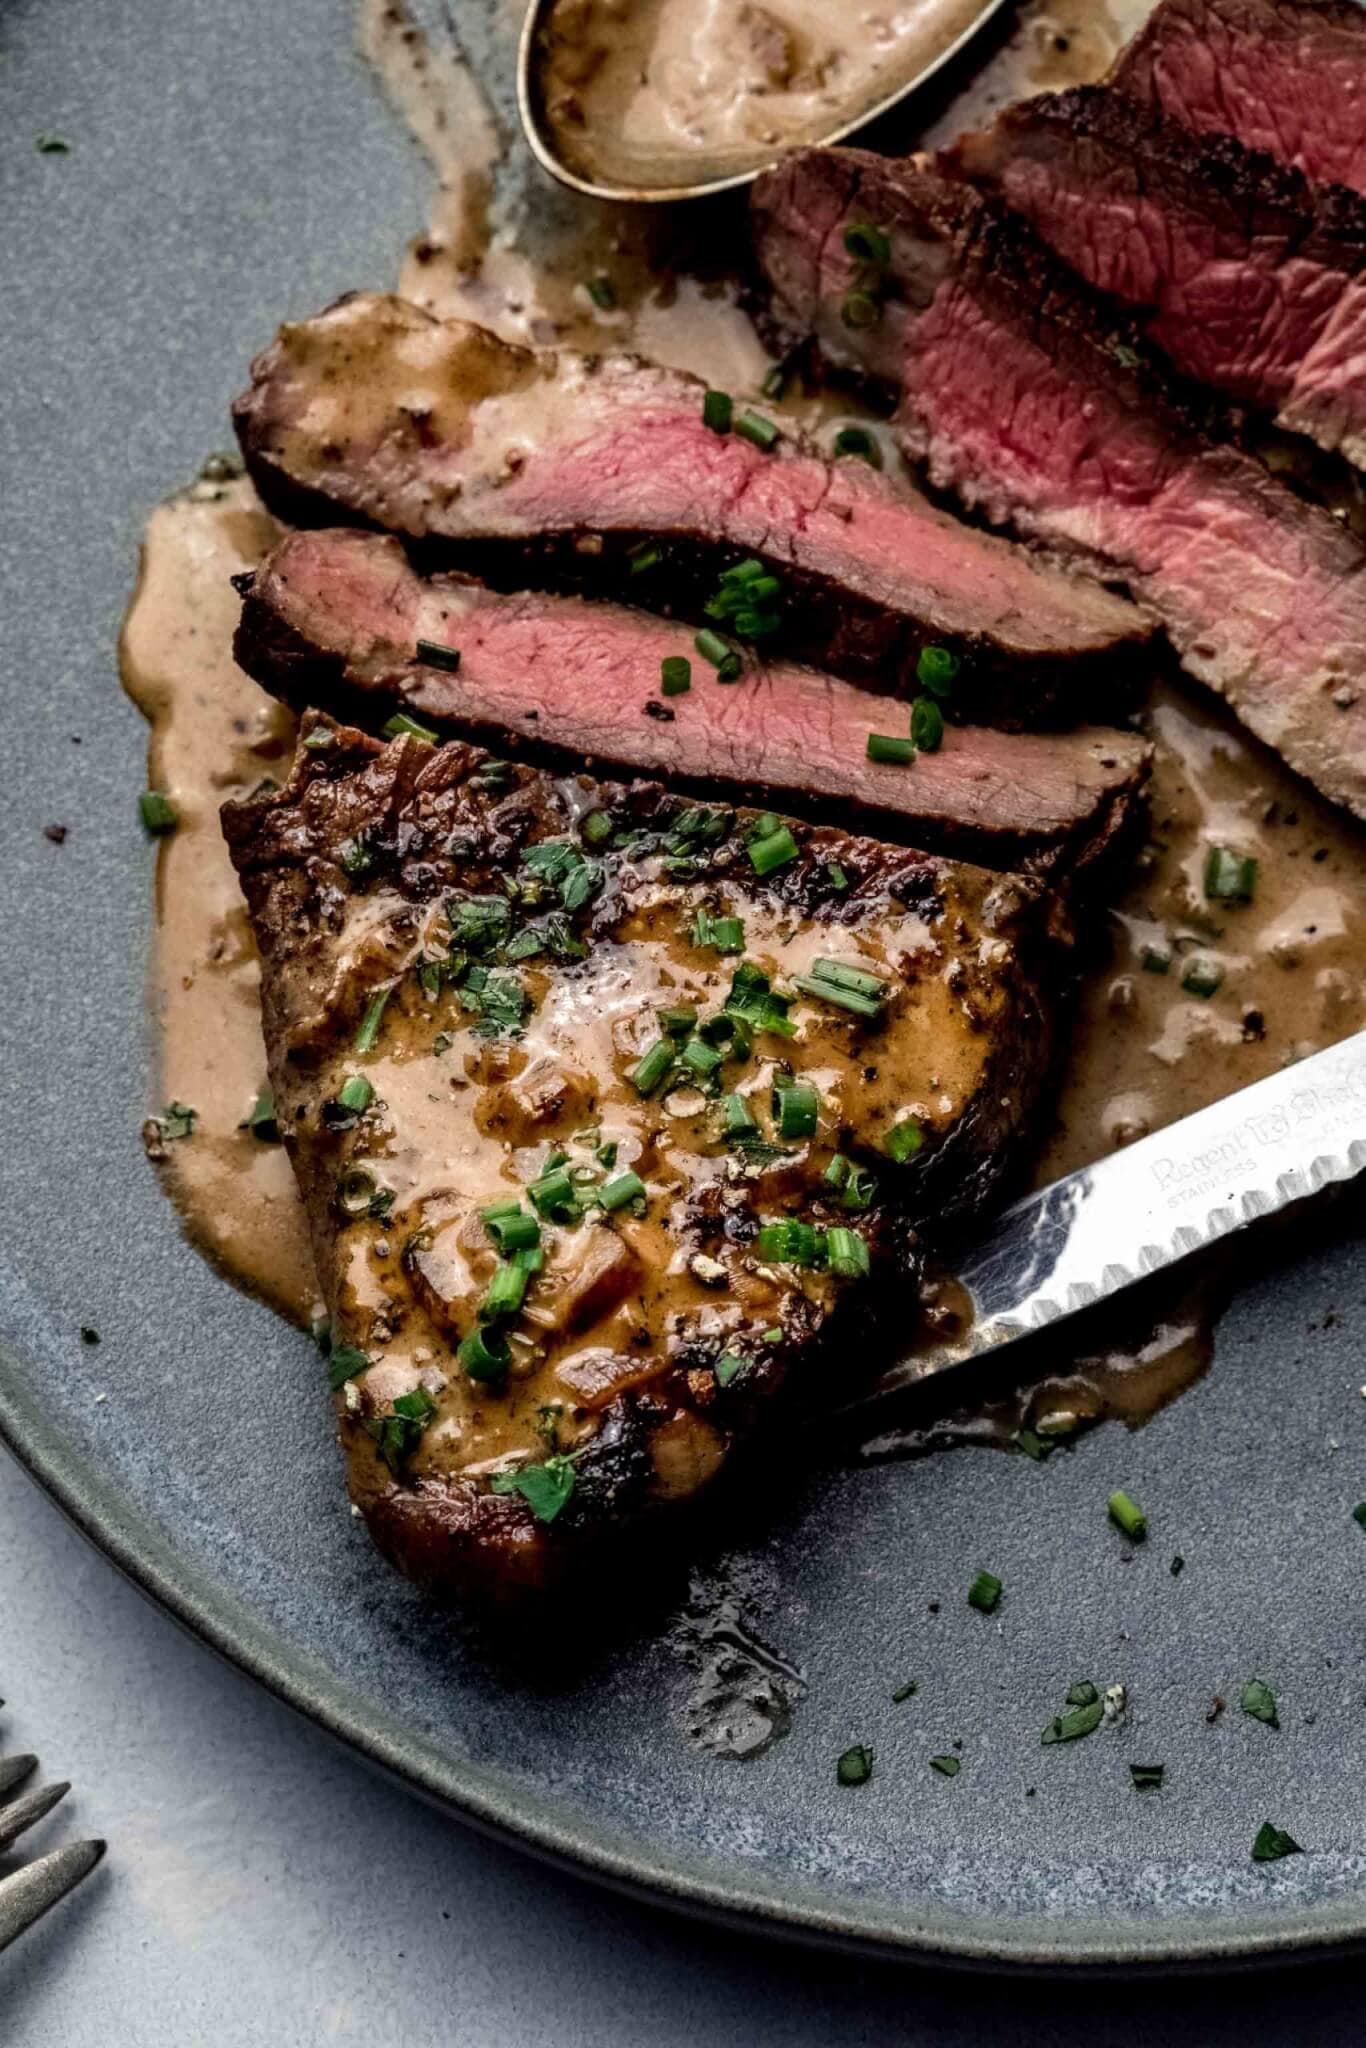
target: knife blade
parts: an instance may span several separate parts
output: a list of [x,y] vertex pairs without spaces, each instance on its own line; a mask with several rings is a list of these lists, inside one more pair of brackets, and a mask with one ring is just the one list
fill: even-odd
[[1217,1241],[1366,1169],[1366,1031],[1317,1053],[1022,1198],[994,1219],[952,1264],[953,1276],[971,1299],[972,1317],[960,1338],[915,1352],[882,1375],[853,1406],[862,1409],[933,1374],[1057,1324]]

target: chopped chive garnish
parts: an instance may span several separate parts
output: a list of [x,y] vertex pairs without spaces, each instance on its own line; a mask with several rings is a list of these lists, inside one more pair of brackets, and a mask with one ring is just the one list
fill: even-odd
[[1144,946],[1141,957],[1141,964],[1143,971],[1164,976],[1169,973],[1172,961],[1172,955],[1169,949],[1148,944]]
[[709,388],[704,395],[702,416],[705,425],[717,434],[724,434],[730,431],[733,413],[733,403],[729,394]]
[[359,880],[371,871],[375,864],[375,857],[363,834],[345,839],[339,846],[337,855],[338,863],[349,878]]
[[918,1681],[907,1681],[897,1688],[890,1696],[893,1704],[900,1704],[914,1696],[918,1689]]
[[1160,1789],[1163,1783],[1165,1766],[1158,1764],[1146,1764],[1130,1763],[1129,1768],[1132,1783],[1135,1789]]
[[834,451],[837,456],[858,458],[879,469],[883,463],[881,447],[874,435],[865,428],[857,426],[847,426],[838,430],[833,443]]
[[1037,1463],[1045,1462],[1057,1447],[1054,1442],[1031,1427],[1023,1426],[1012,1433],[1011,1441],[1019,1452]]
[[929,1763],[931,1769],[948,1778],[956,1777],[961,1768],[961,1759],[951,1754],[931,1756]]
[[470,1379],[482,1382],[498,1381],[505,1376],[511,1361],[506,1337],[501,1330],[489,1327],[475,1327],[460,1344],[457,1351],[457,1359]]
[[1001,1580],[989,1571],[982,1570],[977,1573],[968,1590],[967,1599],[969,1606],[984,1613],[992,1613],[999,1602],[1003,1588]]
[[863,290],[854,290],[847,295],[841,307],[841,318],[844,324],[854,330],[866,329],[876,325],[881,318],[882,308],[877,298]]
[[723,1100],[723,1131],[728,1140],[756,1134],[759,1127],[744,1097],[737,1093],[730,1093]]
[[590,845],[600,845],[606,842],[612,835],[614,828],[610,814],[603,810],[596,810],[587,814],[583,819],[580,826],[581,837]]
[[1109,1498],[1107,1505],[1109,1516],[1125,1535],[1136,1541],[1143,1539],[1147,1532],[1146,1517],[1126,1492],[1116,1490]]
[[742,639],[757,640],[770,637],[780,630],[782,622],[778,612],[744,608],[735,612],[733,624],[736,632]]
[[1224,973],[1222,966],[1217,962],[1205,956],[1191,956],[1181,977],[1181,986],[1184,991],[1202,999],[1207,999],[1213,996],[1222,984]]
[[772,1326],[761,1333],[760,1341],[769,1344],[775,1344],[781,1341],[783,1332],[780,1326]]
[[392,991],[391,987],[379,990],[370,998],[353,1042],[354,1050],[359,1053],[366,1053],[372,1050],[378,1039],[382,1017]]
[[332,1392],[338,1392],[347,1382],[360,1376],[370,1368],[374,1361],[364,1352],[353,1345],[333,1345],[328,1356],[327,1366],[329,1387]]
[[1278,1860],[1291,1854],[1303,1853],[1301,1846],[1284,1830],[1276,1826],[1268,1820],[1263,1822],[1254,1838],[1251,1850],[1253,1860],[1261,1862]]
[[527,1465],[515,1472],[496,1474],[490,1483],[492,1491],[502,1494],[517,1493],[525,1500],[538,1520],[548,1524],[558,1516],[572,1495],[575,1482],[575,1469],[569,1457],[555,1454],[540,1464]]
[[844,230],[843,240],[846,251],[857,260],[882,268],[887,267],[891,259],[891,246],[889,238],[884,230],[867,222],[851,222]]
[[824,1248],[822,1235],[813,1226],[797,1220],[787,1220],[760,1228],[755,1241],[757,1255],[766,1262],[791,1264],[808,1267],[816,1265]]
[[405,712],[399,712],[389,719],[382,728],[385,738],[393,739],[402,736],[409,736],[435,746],[439,740],[439,734],[433,729],[414,719]]
[[808,1083],[780,1082],[773,1089],[773,1108],[780,1136],[787,1140],[802,1140],[815,1136],[818,1124],[819,1098],[816,1089]]
[[674,1044],[666,1038],[659,1038],[647,1051],[636,1065],[630,1071],[627,1078],[640,1096],[649,1096],[659,1088],[673,1068],[676,1052]]
[[916,679],[923,688],[940,697],[947,695],[960,667],[959,658],[951,650],[940,645],[930,644],[921,649],[917,658]]
[[139,812],[142,825],[150,836],[162,836],[174,830],[178,822],[178,813],[175,805],[164,792],[149,789],[139,796]]
[[679,1055],[682,1062],[700,1082],[710,1081],[721,1064],[722,1054],[715,1046],[698,1037],[694,1037],[683,1046]]
[[872,1776],[874,1752],[865,1745],[854,1745],[840,1755],[836,1763],[836,1776],[838,1785],[849,1787],[865,1784]]
[[453,673],[459,670],[461,662],[461,650],[439,643],[418,639],[415,646],[415,658],[418,663]]
[[352,1074],[347,1077],[338,1092],[337,1100],[344,1109],[357,1113],[363,1113],[374,1099],[374,1088],[368,1078],[359,1074]]
[[699,1016],[695,1007],[681,1005],[655,1011],[662,1031],[669,1037],[687,1037],[696,1027]]
[[42,154],[70,154],[71,145],[59,135],[46,133],[38,135],[35,142],[36,151]]
[[574,1184],[562,1164],[557,1163],[527,1187],[528,1197],[539,1215],[553,1221],[573,1220],[577,1218],[580,1206]]
[[826,867],[826,874],[832,888],[840,892],[846,891],[850,885],[847,872],[839,862],[829,862]]
[[333,730],[325,725],[317,725],[304,735],[301,741],[303,748],[311,752],[324,751],[333,745],[335,736]]
[[699,656],[716,670],[720,681],[732,681],[737,679],[742,669],[741,657],[723,637],[708,627],[697,632],[694,641],[695,649]]
[[482,1211],[481,1218],[490,1236],[501,1253],[508,1254],[537,1247],[541,1241],[541,1228],[536,1217],[528,1214],[516,1204],[509,1207]]
[[1203,879],[1204,895],[1209,899],[1233,903],[1250,903],[1254,897],[1258,868],[1256,859],[1222,846],[1211,846],[1206,857]]
[[643,574],[659,566],[663,559],[662,549],[655,543],[650,541],[643,541],[633,545],[628,551],[627,558],[629,571],[632,576]]
[[741,919],[734,916],[713,916],[700,908],[695,915],[691,936],[693,944],[699,947],[711,947],[724,954],[738,954],[743,952],[745,944],[745,928]]
[[799,848],[790,830],[784,825],[773,832],[749,842],[748,850],[753,868],[758,876],[765,876],[798,856]]
[[809,975],[794,977],[795,984],[803,993],[867,1018],[877,1017],[888,994],[888,985],[873,974],[841,962],[828,959],[817,959]]
[[1240,1697],[1240,1706],[1243,1713],[1273,1728],[1279,1728],[1276,1697],[1273,1691],[1265,1682],[1254,1679],[1245,1684]]
[[760,386],[761,395],[772,401],[780,401],[785,394],[790,375],[789,366],[785,360],[774,364],[765,375]]
[[906,1163],[920,1151],[924,1140],[923,1128],[918,1121],[912,1118],[900,1120],[887,1134],[883,1147],[888,1156],[898,1163]]
[[776,423],[748,408],[735,419],[735,431],[763,452],[771,452],[781,437],[781,431]]
[[867,736],[866,757],[873,762],[889,765],[909,765],[914,761],[916,749],[914,742],[907,737],[871,732]]
[[607,311],[616,309],[618,302],[617,292],[611,279],[605,275],[598,275],[587,281],[586,289],[594,306],[600,310]]
[[646,1195],[645,1182],[631,1169],[605,1183],[599,1191],[598,1199],[602,1208],[610,1213]]
[[661,660],[661,693],[667,697],[685,693],[691,688],[691,664],[686,656],[669,656]]
[[714,1375],[718,1384],[723,1387],[728,1385],[744,1371],[747,1362],[744,1358],[732,1353],[727,1353],[718,1358],[713,1367]]
[[867,1277],[870,1271],[870,1261],[866,1241],[857,1231],[844,1227],[832,1227],[827,1234],[827,1256],[830,1270],[841,1278],[851,1279]]
[[913,745],[919,750],[927,752],[939,751],[944,735],[944,717],[938,705],[932,697],[918,697],[913,701],[910,716],[910,734]]
[[498,1263],[479,1310],[482,1319],[492,1321],[517,1314],[523,1303],[530,1275],[528,1268],[518,1257]]

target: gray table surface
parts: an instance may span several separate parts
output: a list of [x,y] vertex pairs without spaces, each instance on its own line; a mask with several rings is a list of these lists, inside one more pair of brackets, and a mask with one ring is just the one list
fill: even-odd
[[1360,1966],[1136,1985],[990,1979],[919,1971],[766,1943],[673,1918],[541,1866],[446,1820],[382,1781],[182,1634],[79,1538],[6,1455],[0,1457],[0,1748],[37,1750],[49,1775],[71,1777],[76,1788],[34,1846],[95,1832],[110,1849],[96,1876],[0,1959],[0,2041],[10,2048],[228,2048],[360,2041],[437,2048],[552,2042],[559,2048],[688,2048],[735,2042],[758,2048],[846,2048],[893,2041],[946,2048],[1125,2044],[1331,2044],[1360,2040]]

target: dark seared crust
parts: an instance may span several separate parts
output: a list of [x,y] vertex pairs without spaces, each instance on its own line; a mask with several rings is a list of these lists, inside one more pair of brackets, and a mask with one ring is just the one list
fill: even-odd
[[[916,810],[916,785],[908,779],[904,820],[860,799],[861,763],[850,759],[847,785],[838,796],[766,785],[752,765],[743,772],[743,792],[755,801],[800,806],[804,816],[896,837],[990,867],[1036,874],[1074,890],[1088,891],[1113,868],[1143,827],[1150,754],[1130,734],[1114,733],[1114,780],[1065,832],[1027,819],[1027,777],[1017,786],[1014,816],[1000,810],[990,820],[929,818]],[[428,694],[414,705],[420,664],[346,644],[347,623],[340,609],[333,612],[338,637],[331,646],[301,631],[287,610],[278,564],[292,548],[288,540],[257,572],[237,579],[243,603],[233,649],[238,664],[264,687],[301,710],[317,704],[370,730],[405,705],[475,744],[490,740],[489,724],[463,726],[459,719],[445,719]],[[556,744],[539,712],[535,724],[521,729],[500,724],[495,741],[500,751],[550,769],[589,767],[630,774],[632,763],[602,755],[586,763],[581,753]],[[712,799],[719,791],[714,775],[691,775],[667,728],[659,728],[658,756],[674,791]],[[1067,750],[1075,741],[1060,736],[1056,747]],[[649,657],[641,662],[642,673],[650,673]]]
[[[378,1465],[356,1415],[340,1418],[354,1490],[381,1550],[403,1571],[434,1593],[503,1601],[546,1587],[633,1519],[660,1512],[651,1492],[650,1446],[656,1429],[682,1415],[700,1415],[729,1451],[749,1438],[785,1387],[817,1377],[823,1360],[848,1372],[850,1359],[875,1356],[879,1315],[889,1306],[900,1334],[919,1261],[917,1224],[965,1213],[989,1200],[1019,1149],[1048,1066],[1052,1015],[1044,992],[1059,972],[1046,891],[1016,878],[980,879],[983,927],[1002,943],[1002,965],[977,969],[1004,1005],[990,1025],[990,1057],[980,1092],[937,1150],[930,1146],[864,1216],[876,1284],[846,1289],[827,1316],[799,1291],[784,1299],[781,1337],[737,1385],[721,1393],[701,1367],[715,1354],[703,1344],[660,1363],[648,1380],[615,1397],[581,1462],[573,1498],[552,1528],[538,1523],[524,1503],[466,1475],[395,1480]],[[336,1309],[339,1253],[328,1183],[310,1178],[314,1148],[299,1136],[311,1069],[351,1036],[369,990],[348,988],[339,1009],[325,997],[352,888],[337,862],[342,847],[362,830],[378,864],[370,886],[398,892],[416,914],[453,885],[487,886],[531,839],[565,830],[567,786],[520,767],[501,790],[470,786],[490,756],[455,741],[437,750],[405,738],[383,746],[353,730],[332,727],[334,738],[322,752],[301,748],[284,790],[223,806],[223,825],[261,951],[265,1038],[283,1133],[300,1179],[325,1298]],[[955,871],[930,857],[830,830],[803,830],[801,857],[763,882],[746,877],[751,896],[771,895],[804,918],[847,924],[887,897],[936,915]],[[678,803],[655,784],[596,785],[578,779],[577,801],[602,799],[619,822],[648,829],[674,817]],[[735,1214],[703,1209],[693,1218],[700,1246],[756,1227]],[[833,897],[825,869],[837,856],[854,882],[846,898]],[[611,927],[611,881],[593,918]]]
[[[284,427],[296,397],[289,330],[252,363],[252,383],[233,405],[234,426],[250,473],[267,507],[292,526],[352,525],[401,533],[424,570],[454,567],[502,590],[549,588],[624,596],[701,623],[720,569],[735,558],[735,546],[699,505],[694,527],[659,531],[630,522],[631,478],[603,485],[600,521],[584,526],[567,509],[558,518],[554,442],[531,458],[542,468],[536,533],[506,533],[497,526],[499,492],[486,495],[492,510],[485,532],[471,509],[479,495],[434,483],[425,498],[419,489],[426,448],[387,452],[385,468],[363,449],[345,449],[321,481],[289,457]],[[983,625],[955,630],[917,615],[910,587],[892,599],[774,547],[771,562],[782,578],[783,652],[860,684],[901,695],[914,695],[916,657],[928,639],[951,645],[964,662],[950,715],[1006,728],[1062,726],[1084,717],[1120,715],[1134,703],[1152,630],[1146,616],[1115,598],[1103,632],[1079,586],[1069,627],[1044,648],[1013,643],[1007,624],[989,615],[988,600],[1008,543],[960,527],[961,543],[983,595]],[[591,380],[620,386],[625,402],[638,405],[656,393],[700,416],[704,382],[631,356],[586,359]],[[831,464],[789,431],[785,448],[838,479],[851,465]],[[629,558],[643,541],[660,549],[660,564],[645,578],[632,574]],[[782,520],[790,537],[801,533],[807,506],[799,491]],[[1058,604],[1057,566],[1037,563],[1051,607]],[[322,330],[334,314],[359,304],[361,295],[349,294],[309,324]],[[953,215],[959,203],[940,181],[941,211]],[[392,479],[406,462],[400,514]],[[773,459],[773,476],[785,475],[781,454]]]

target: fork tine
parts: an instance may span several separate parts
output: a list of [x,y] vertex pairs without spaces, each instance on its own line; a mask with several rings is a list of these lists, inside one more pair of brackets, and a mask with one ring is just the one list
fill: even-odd
[[96,1866],[105,1852],[105,1842],[96,1839],[74,1843],[53,1852],[0,1881],[0,1951],[9,1944],[78,1883]]
[[0,1800],[21,1783],[37,1768],[38,1758],[32,1754],[20,1754],[9,1758],[0,1758]]
[[70,1789],[69,1781],[62,1781],[25,1795],[0,1811],[0,1852],[7,1850],[20,1835],[53,1808]]

